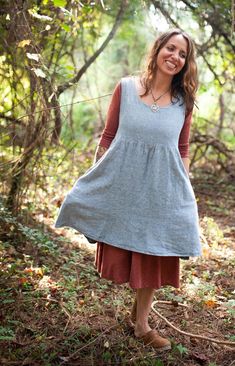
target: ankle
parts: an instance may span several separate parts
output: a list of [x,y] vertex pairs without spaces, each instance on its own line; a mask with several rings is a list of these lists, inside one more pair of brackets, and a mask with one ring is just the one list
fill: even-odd
[[139,335],[139,337],[145,334],[151,330],[151,328],[148,323],[140,323],[136,322],[135,327],[135,334],[138,338]]

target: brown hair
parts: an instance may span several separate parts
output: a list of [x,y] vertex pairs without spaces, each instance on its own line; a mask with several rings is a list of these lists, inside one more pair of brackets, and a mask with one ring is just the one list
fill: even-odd
[[154,78],[156,74],[157,66],[156,62],[158,54],[161,49],[168,41],[172,36],[177,35],[182,35],[187,42],[188,46],[188,50],[184,66],[180,72],[173,77],[171,87],[171,101],[173,97],[178,99],[177,95],[179,94],[182,96],[186,106],[187,114],[192,110],[195,103],[196,93],[198,86],[197,67],[195,59],[195,47],[193,42],[189,35],[180,29],[175,28],[167,31],[160,35],[156,40],[153,45],[151,50],[147,61],[147,65],[141,76],[141,83],[145,90],[145,92],[142,96],[147,95],[151,89]]

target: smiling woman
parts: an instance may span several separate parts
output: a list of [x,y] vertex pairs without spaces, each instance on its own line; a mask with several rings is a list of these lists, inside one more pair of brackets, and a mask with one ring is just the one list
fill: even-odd
[[95,164],[77,181],[65,199],[56,222],[56,227],[69,226],[78,230],[91,240],[97,241],[95,265],[101,276],[118,284],[128,282],[131,288],[137,291],[131,318],[135,328],[135,335],[146,344],[150,344],[158,350],[167,350],[171,348],[170,340],[162,337],[149,327],[148,318],[155,289],[168,285],[179,287],[179,258],[200,255],[199,224],[196,200],[188,175],[189,157],[189,133],[197,83],[193,43],[187,34],[178,29],[169,31],[158,37],[152,48],[146,69],[139,77],[125,77],[117,84],[111,100],[105,127],[98,145]]
[[193,42],[188,34],[178,29],[174,29],[171,31],[166,32],[157,38],[150,52],[146,69],[140,80],[143,88],[138,90],[142,96],[143,100],[147,101],[152,99],[151,90],[155,98],[168,89],[168,94],[165,95],[158,104],[161,105],[168,104],[164,102],[175,97],[179,94],[183,96],[186,106],[187,113],[193,109],[195,99],[195,95],[198,87],[197,68],[195,61],[195,48]]

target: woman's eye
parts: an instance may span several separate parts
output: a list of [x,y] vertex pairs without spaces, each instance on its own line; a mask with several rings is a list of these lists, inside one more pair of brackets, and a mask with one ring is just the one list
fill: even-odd
[[168,47],[166,48],[170,51],[173,51],[173,48],[172,47]]

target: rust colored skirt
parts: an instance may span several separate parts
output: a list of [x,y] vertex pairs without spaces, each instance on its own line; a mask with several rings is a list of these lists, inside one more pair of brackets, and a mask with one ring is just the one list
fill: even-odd
[[95,261],[95,266],[101,277],[112,281],[117,284],[129,283],[129,286],[134,289],[143,288],[153,288],[158,289],[162,286],[166,285],[170,285],[176,288],[180,287],[179,272],[180,272],[179,257],[171,256],[166,257],[160,256],[155,256],[122,249],[102,242],[98,242],[97,245]]

